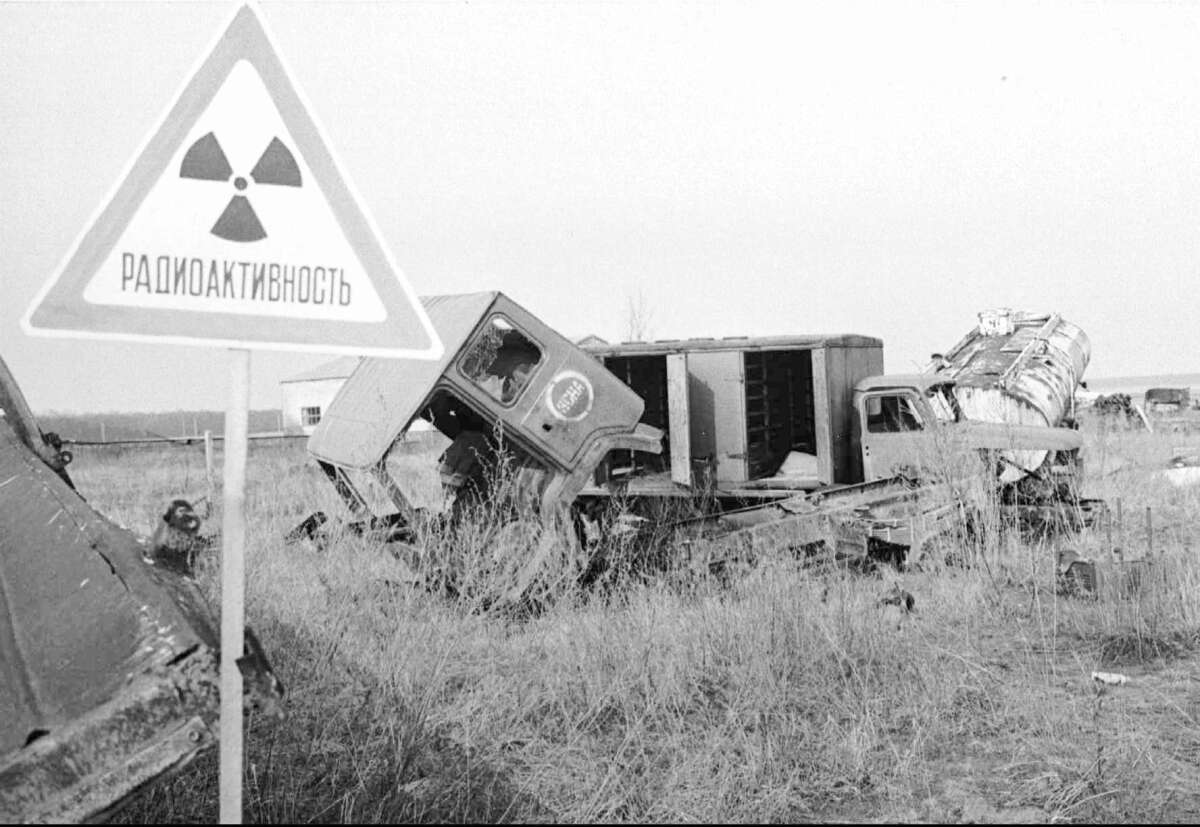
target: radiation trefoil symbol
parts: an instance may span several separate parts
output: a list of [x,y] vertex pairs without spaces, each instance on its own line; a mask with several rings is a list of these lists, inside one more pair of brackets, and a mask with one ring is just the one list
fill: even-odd
[[[231,180],[238,193],[245,191],[248,185],[246,178],[241,176],[234,177],[233,170],[213,132],[209,132],[194,142],[183,158],[180,170],[180,178],[227,182]],[[210,230],[213,235],[232,242],[253,242],[267,238],[267,233],[247,197],[241,194],[235,194]],[[249,174],[256,184],[302,187],[301,173],[292,153],[276,136],[270,142]]]

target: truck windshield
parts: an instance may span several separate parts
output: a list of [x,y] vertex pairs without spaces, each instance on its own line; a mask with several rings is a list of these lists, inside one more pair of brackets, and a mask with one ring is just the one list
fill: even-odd
[[535,369],[542,359],[541,349],[502,316],[494,316],[479,334],[461,361],[460,366],[463,373],[504,405],[511,405],[521,393]]
[[867,430],[871,433],[885,433],[918,431],[923,429],[923,422],[916,403],[916,398],[905,393],[888,393],[866,398]]

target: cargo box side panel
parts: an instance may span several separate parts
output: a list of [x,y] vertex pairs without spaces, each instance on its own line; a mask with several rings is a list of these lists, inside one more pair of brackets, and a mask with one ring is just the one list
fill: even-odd
[[715,467],[717,484],[723,487],[737,487],[748,481],[747,445],[744,368],[743,352],[735,350],[689,353],[688,359],[692,382],[692,443],[694,456],[706,456],[698,453],[711,445],[711,462]]

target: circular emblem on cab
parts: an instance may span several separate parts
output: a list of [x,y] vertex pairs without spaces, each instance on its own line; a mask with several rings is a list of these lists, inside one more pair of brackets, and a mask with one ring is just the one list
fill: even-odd
[[580,421],[590,413],[594,400],[593,386],[586,376],[574,370],[565,370],[554,376],[547,389],[545,396],[545,402],[551,414],[558,419],[574,422]]

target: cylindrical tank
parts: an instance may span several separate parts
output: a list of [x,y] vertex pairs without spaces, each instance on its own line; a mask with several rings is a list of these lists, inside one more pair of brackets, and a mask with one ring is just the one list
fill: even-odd
[[[965,417],[970,420],[1023,425],[1059,426],[1074,413],[1074,393],[1090,358],[1090,342],[1082,329],[1054,314],[1043,314],[1000,309],[980,312],[978,327],[935,363],[934,372],[954,379],[956,396]],[[1008,461],[1000,479],[1004,482],[1013,482],[1041,467],[1048,457],[1048,451],[1013,450],[1001,454]]]

